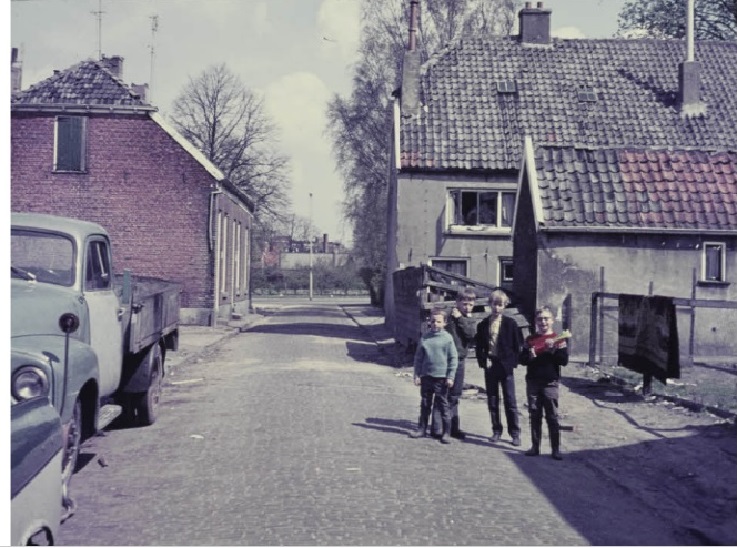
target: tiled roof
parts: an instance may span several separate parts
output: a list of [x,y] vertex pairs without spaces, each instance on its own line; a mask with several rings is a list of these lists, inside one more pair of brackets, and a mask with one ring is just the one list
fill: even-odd
[[575,228],[595,227],[600,228],[668,229],[723,231],[737,231],[737,152],[705,152],[690,150],[658,150],[635,148],[590,150],[544,146],[535,149],[535,162],[544,224],[548,227]]
[[25,90],[11,94],[11,107],[17,105],[30,106],[39,105],[92,106],[130,107],[135,106],[150,107],[121,80],[114,76],[100,61],[90,60],[85,60],[65,70],[57,72],[53,76],[34,85]]
[[[451,46],[423,66],[421,78],[421,108],[416,116],[401,121],[401,168],[444,170],[516,170],[519,166],[524,136],[530,135],[536,145],[619,147],[698,147],[711,150],[737,150],[737,42],[696,42],[696,60],[701,63],[701,94],[707,108],[705,115],[682,117],[677,102],[679,64],[685,59],[685,43],[679,40],[590,40],[554,39],[550,47],[523,47],[514,36],[495,39],[468,39]],[[516,93],[497,93],[497,81],[515,80]],[[594,102],[578,100],[580,86],[591,86],[596,98]]]

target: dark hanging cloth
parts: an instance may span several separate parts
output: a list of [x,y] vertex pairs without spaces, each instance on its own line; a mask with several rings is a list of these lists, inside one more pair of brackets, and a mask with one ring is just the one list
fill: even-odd
[[637,372],[644,374],[648,373],[665,384],[667,378],[680,378],[679,349],[676,311],[673,297],[619,294],[619,314],[618,329],[619,337],[618,358],[620,365]]

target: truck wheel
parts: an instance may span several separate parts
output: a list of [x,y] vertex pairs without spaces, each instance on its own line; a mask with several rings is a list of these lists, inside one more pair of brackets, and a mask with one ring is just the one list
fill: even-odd
[[150,376],[150,383],[147,391],[137,395],[138,399],[136,406],[138,424],[146,426],[151,425],[155,422],[157,418],[162,386],[163,358],[159,344],[154,344],[147,354],[146,359],[149,360]]
[[71,479],[76,469],[81,444],[82,432],[82,410],[81,403],[78,398],[75,402],[69,428],[65,442],[64,452],[62,458],[62,504],[64,512],[64,520],[73,513],[75,504],[69,495]]

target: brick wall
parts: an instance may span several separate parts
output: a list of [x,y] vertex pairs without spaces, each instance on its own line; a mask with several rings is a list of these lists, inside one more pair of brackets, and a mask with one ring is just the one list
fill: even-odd
[[13,113],[11,124],[11,210],[51,213],[97,222],[108,230],[112,238],[115,273],[127,267],[135,274],[143,274],[180,282],[183,286],[182,307],[211,309],[213,305],[213,266],[209,241],[210,194],[216,181],[192,156],[146,115],[91,115],[88,120],[87,173],[53,173],[53,149],[54,115]]

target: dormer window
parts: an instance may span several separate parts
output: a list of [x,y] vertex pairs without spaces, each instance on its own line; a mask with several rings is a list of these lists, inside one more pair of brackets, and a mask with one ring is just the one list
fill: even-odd
[[597,102],[597,96],[593,88],[589,86],[585,85],[580,85],[578,92],[578,100],[581,102]]
[[497,82],[497,92],[503,94],[507,94],[516,93],[517,91],[516,80],[503,80]]

